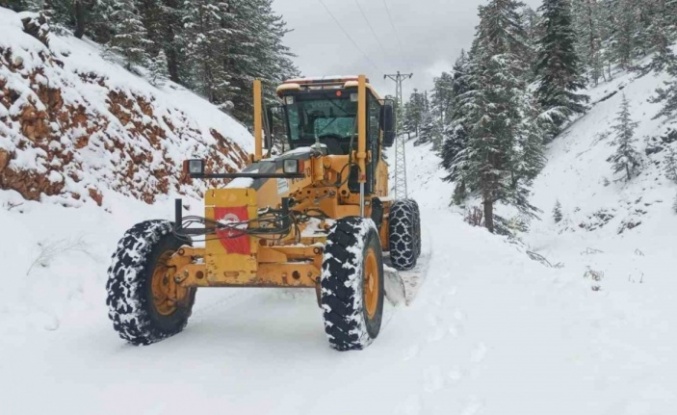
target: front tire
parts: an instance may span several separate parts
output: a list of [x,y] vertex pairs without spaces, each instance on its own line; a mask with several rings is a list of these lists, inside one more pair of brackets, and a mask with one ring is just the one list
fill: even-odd
[[195,297],[195,288],[186,289],[176,286],[172,278],[167,276],[169,272],[166,262],[180,247],[189,243],[178,239],[172,232],[174,223],[162,220],[153,220],[140,223],[128,230],[118,244],[108,271],[107,295],[108,315],[120,337],[134,345],[148,345],[159,341],[178,333],[183,330],[191,313]]
[[355,217],[339,219],[330,230],[327,240],[322,268],[320,301],[323,312],[325,328],[331,347],[340,351],[365,349],[378,335],[381,327],[384,297],[384,288],[383,259],[378,231],[372,220]]

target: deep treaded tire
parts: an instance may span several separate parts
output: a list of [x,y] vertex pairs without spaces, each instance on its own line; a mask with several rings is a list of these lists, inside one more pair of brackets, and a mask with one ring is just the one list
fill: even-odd
[[323,312],[325,328],[331,347],[339,351],[358,350],[365,348],[378,336],[381,326],[384,297],[382,252],[377,228],[371,219],[351,217],[338,220],[330,230],[327,240],[322,268],[320,301]]
[[421,253],[421,236],[420,215],[420,211],[418,203],[412,199],[405,200],[410,204],[411,204],[414,214],[415,237],[416,251],[416,257],[419,258]]
[[127,231],[119,242],[108,271],[107,294],[108,315],[120,337],[135,345],[147,345],[157,342],[182,331],[191,312],[195,296],[195,288],[188,292],[186,304],[179,306],[171,313],[159,313],[154,303],[151,280],[157,262],[163,254],[177,250],[187,243],[180,240],[172,233],[173,222],[161,220],[153,220],[137,224]]
[[389,246],[391,265],[398,270],[409,270],[415,267],[420,250],[420,227],[415,208],[411,200],[398,200],[393,203],[390,209],[389,222],[389,229],[390,237]]

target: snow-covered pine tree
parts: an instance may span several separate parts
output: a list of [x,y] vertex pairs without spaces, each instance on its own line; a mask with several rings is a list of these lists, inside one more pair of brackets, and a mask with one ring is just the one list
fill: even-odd
[[604,66],[602,50],[602,28],[600,6],[597,0],[572,0],[572,20],[574,29],[576,42],[576,53],[579,58],[582,65],[580,69],[583,74],[585,68],[589,70],[590,78],[595,85],[599,85],[599,80],[604,77]]
[[670,180],[677,184],[677,153],[672,147],[668,145],[667,148],[668,154],[666,157],[666,164],[665,169],[666,177]]
[[442,146],[442,142],[444,138],[444,134],[452,117],[452,107],[454,100],[454,92],[453,87],[454,83],[454,79],[453,75],[447,72],[443,72],[439,77],[434,78],[434,85],[430,103],[435,133],[433,142],[434,144],[433,151],[440,151]]
[[562,221],[563,217],[562,210],[562,206],[559,200],[557,200],[553,210],[553,218],[555,223],[559,223]]
[[614,143],[616,146],[616,150],[609,160],[613,165],[615,173],[624,173],[624,177],[625,181],[630,181],[641,165],[641,157],[639,153],[635,148],[635,144],[636,140],[634,134],[639,123],[632,121],[629,102],[624,93],[620,111],[617,118],[617,122],[612,128],[615,133],[615,138]]
[[93,0],[89,13],[86,35],[96,42],[105,45],[111,40],[112,32],[112,19],[111,17],[115,10],[115,0]]
[[416,88],[410,96],[409,100],[405,105],[405,121],[404,126],[406,132],[412,134],[416,137],[418,137],[423,123],[424,117],[428,109],[429,105],[427,94],[419,92]]
[[546,162],[546,158],[544,154],[544,137],[547,133],[545,128],[540,120],[539,107],[535,97],[525,92],[521,98],[521,118],[522,122],[520,126],[517,144],[517,172],[512,180],[523,180],[527,187],[530,187],[532,183],[545,166]]
[[525,38],[529,47],[528,50],[528,54],[525,59],[530,65],[527,82],[532,83],[535,79],[537,59],[537,52],[539,48],[538,42],[543,36],[543,28],[541,24],[541,16],[536,11],[529,7],[524,7],[520,14],[521,24],[524,29],[525,34]]
[[282,17],[274,12],[272,6],[272,0],[228,0],[229,19],[225,21],[225,26],[228,30],[230,40],[227,44],[227,52],[224,58],[224,68],[231,78],[229,89],[229,97],[235,105],[233,114],[241,120],[251,120],[252,104],[251,96],[253,79],[260,78],[263,82],[265,96],[270,100],[274,100],[274,87],[286,78],[298,75],[298,70],[290,59],[294,56],[282,42],[284,35],[289,32]]
[[28,11],[37,12],[41,10],[44,2],[44,0],[4,0],[0,2],[0,7],[4,7],[8,8],[17,12]]
[[43,6],[44,14],[48,19],[51,30],[56,33],[63,33],[71,23],[71,17],[72,13],[71,2],[70,0],[44,0]]
[[[188,77],[186,72],[192,64],[184,53],[182,41],[186,39],[183,36],[183,15],[191,11],[184,9],[185,4],[183,0],[141,0],[139,4],[139,11],[144,26],[148,33],[147,37],[152,41],[148,50],[150,56],[157,56],[160,50],[164,52],[167,62],[167,70],[169,78],[173,81],[179,83],[186,83]],[[113,0],[97,0],[100,2]],[[181,76],[187,76],[185,80]]]
[[229,38],[229,30],[224,27],[224,16],[227,12],[228,4],[220,0],[186,0],[183,37],[185,55],[191,61],[190,82],[191,87],[207,98],[210,102],[225,110],[231,105],[228,96],[230,75],[226,72],[223,62],[226,55],[226,43]]
[[147,31],[143,25],[134,0],[117,0],[115,6],[114,10],[111,15],[111,27],[114,33],[111,38],[107,46],[109,51],[113,53],[118,54],[124,58],[126,69],[131,71],[134,65],[140,65],[144,66],[148,64],[149,58],[147,51],[151,42],[147,37]]
[[494,233],[494,204],[499,201],[516,207],[523,213],[533,215],[536,209],[528,203],[529,181],[521,176],[520,158],[523,154],[520,150],[526,102],[529,95],[525,80],[525,63],[522,58],[525,47],[523,33],[517,11],[520,3],[508,0],[491,0],[488,5],[480,7],[480,21],[470,63],[470,91],[463,95],[463,104],[466,108],[469,131],[468,144],[463,153],[464,160],[461,172],[468,191],[480,195],[484,206],[485,226]]
[[650,52],[656,53],[655,54],[652,64],[655,70],[661,71],[675,58],[671,48],[672,44],[677,37],[677,1],[671,0],[651,0],[648,1],[651,12],[651,20],[647,29],[648,37],[651,43]]
[[624,69],[629,69],[634,59],[638,54],[637,49],[641,44],[639,35],[643,32],[638,20],[639,14],[638,0],[617,0],[616,4],[611,4],[616,11],[617,16],[615,30],[612,40],[612,49],[615,60]]
[[455,183],[455,187],[452,202],[458,205],[462,204],[467,197],[467,190],[464,177],[466,168],[468,139],[470,126],[467,118],[471,107],[465,104],[472,104],[471,83],[470,65],[471,61],[469,55],[462,51],[453,68],[453,98],[452,111],[449,125],[444,132],[445,137],[440,156],[442,160],[441,164],[449,173],[445,180]]
[[149,80],[151,84],[157,87],[163,85],[167,78],[168,74],[167,67],[168,67],[167,60],[164,50],[160,49],[157,54],[157,56],[151,58],[149,64]]
[[423,115],[418,138],[414,143],[414,145],[419,145],[427,143],[439,141],[438,137],[440,134],[438,127],[439,125],[436,121],[431,111],[426,111]]
[[[668,49],[662,56],[660,64],[666,72],[672,78],[665,82],[664,86],[656,90],[656,95],[649,100],[651,103],[663,103],[663,107],[653,119],[656,119],[664,117],[670,119],[677,117],[677,56]],[[677,0],[673,1],[677,4]]]
[[553,127],[549,138],[553,138],[559,131],[561,127],[573,114],[582,113],[586,110],[585,103],[589,101],[589,97],[577,92],[585,86],[575,48],[575,33],[573,29],[569,0],[545,0],[540,9],[543,15],[542,23],[545,34],[540,43],[541,47],[537,67],[538,86],[537,93],[538,101],[543,110],[541,118],[550,122]]

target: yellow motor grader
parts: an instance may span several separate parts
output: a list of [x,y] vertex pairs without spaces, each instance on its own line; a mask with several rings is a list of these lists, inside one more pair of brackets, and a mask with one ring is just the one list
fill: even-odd
[[325,330],[332,348],[343,351],[365,348],[379,335],[386,289],[384,269],[408,270],[414,267],[420,254],[420,222],[418,205],[412,200],[392,200],[388,195],[388,166],[382,153],[395,139],[395,115],[393,103],[380,98],[364,76],[288,80],[277,88],[277,119],[284,118],[287,151],[277,156],[272,155],[273,108],[264,109],[261,81],[254,81],[254,127],[255,151],[248,166],[240,174],[205,171],[205,160],[187,160],[184,167],[192,179],[231,180],[226,185],[206,190],[204,216],[184,216],[181,199],[176,200],[175,221],[155,220],[138,223],[124,234],[113,257],[107,285],[109,314],[115,329],[123,339],[135,345],[148,345],[178,333],[184,328],[191,313],[197,289],[205,287],[263,287],[314,288],[323,313]]

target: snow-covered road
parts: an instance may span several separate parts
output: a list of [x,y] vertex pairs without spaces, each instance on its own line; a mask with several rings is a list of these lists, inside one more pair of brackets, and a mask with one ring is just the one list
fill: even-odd
[[[470,228],[448,210],[423,209],[424,249],[430,259],[427,276],[412,306],[388,310],[381,334],[372,346],[361,352],[337,353],[328,347],[314,293],[267,290],[200,290],[194,313],[184,333],[149,347],[126,346],[113,331],[103,304],[66,319],[57,330],[7,336],[0,361],[0,400],[3,414],[226,414],[531,414],[635,414],[627,403],[664,402],[668,409],[677,404],[671,385],[677,384],[677,375],[655,376],[655,371],[666,375],[665,364],[675,368],[669,346],[640,340],[650,329],[642,325],[642,319],[618,312],[606,304],[610,299],[590,290],[588,283],[531,261],[514,247],[480,229]],[[635,343],[618,340],[618,333],[635,333]]]

